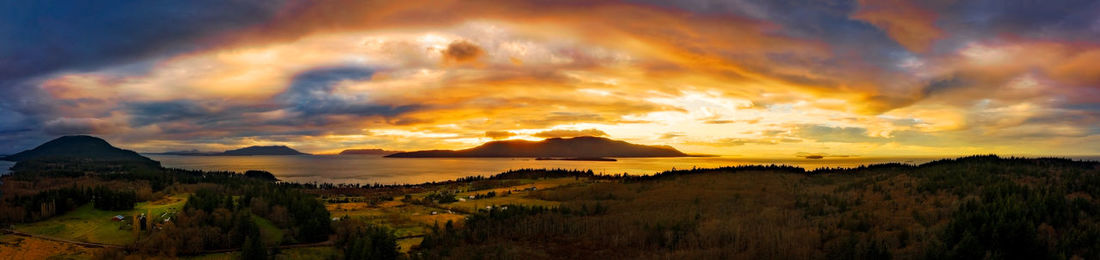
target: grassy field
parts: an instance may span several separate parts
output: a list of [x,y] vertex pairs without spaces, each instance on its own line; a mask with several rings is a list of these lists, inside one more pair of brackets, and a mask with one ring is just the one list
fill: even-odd
[[[460,192],[456,194],[458,198],[462,198],[464,201],[440,205],[444,208],[467,212],[475,212],[480,209],[485,209],[489,206],[510,205],[544,206],[548,207],[559,206],[559,202],[542,200],[528,197],[531,191],[526,189],[532,188],[535,190],[544,190],[573,185],[584,185],[587,179],[564,178],[556,178],[552,179],[526,180],[521,180],[520,185],[492,189],[464,192]],[[489,193],[494,192],[498,195],[491,198],[473,199],[472,196]]]
[[98,249],[90,249],[63,243],[33,238],[22,237],[11,235],[2,235],[0,238],[0,259],[91,259]]
[[23,232],[79,241],[123,245],[132,243],[136,240],[131,229],[120,229],[126,221],[117,222],[112,220],[112,216],[123,215],[129,221],[135,213],[142,213],[146,212],[158,217],[161,213],[181,209],[186,202],[187,194],[176,194],[157,201],[137,203],[134,210],[120,211],[107,211],[94,209],[92,204],[85,205],[63,215],[32,223],[17,225],[16,230]]
[[262,236],[264,244],[268,246],[272,246],[280,244],[283,240],[283,230],[277,227],[272,223],[268,220],[263,218],[256,215],[252,215],[252,218],[259,228]]

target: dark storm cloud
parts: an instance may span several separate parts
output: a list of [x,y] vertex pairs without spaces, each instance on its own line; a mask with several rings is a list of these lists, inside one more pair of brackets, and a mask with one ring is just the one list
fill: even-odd
[[[332,118],[328,116],[352,116],[359,117],[380,116],[389,117],[417,109],[414,105],[394,106],[371,104],[364,93],[346,94],[338,93],[337,86],[340,82],[369,80],[374,70],[357,67],[325,67],[306,71],[296,76],[284,92],[268,100],[245,102],[218,99],[214,100],[179,100],[131,103],[124,105],[124,109],[130,117],[131,126],[140,127],[158,124],[163,134],[192,135],[196,133],[211,132],[234,136],[269,136],[286,135],[307,136],[324,134],[325,131],[313,128],[323,128],[347,121],[347,118]],[[260,113],[286,111],[275,116],[258,116]]]
[[249,0],[217,1],[208,0],[182,1],[0,1],[0,97],[0,113],[7,119],[0,121],[0,144],[0,153],[8,153],[29,148],[59,133],[88,132],[102,130],[101,123],[66,119],[54,108],[76,100],[57,100],[37,86],[37,81],[48,74],[64,71],[92,70],[123,63],[139,63],[148,58],[161,57],[214,46],[218,35],[261,23],[272,16],[287,1],[253,1]]
[[[851,19],[849,15],[858,9],[859,5],[855,0],[743,0],[724,1],[704,0],[670,1],[657,1],[644,0],[634,1],[681,9],[698,13],[717,15],[729,14],[769,21],[783,26],[779,33],[792,37],[810,40],[821,40],[827,42],[834,49],[833,53],[839,55],[833,59],[817,61],[823,68],[842,65],[853,60],[860,60],[887,68],[892,67],[905,50],[879,29],[868,23]],[[775,62],[789,62],[787,58],[780,53],[769,56]],[[792,76],[792,81],[815,81],[807,78],[797,78]]]
[[261,23],[272,16],[287,1],[212,0],[178,1],[151,0],[143,1],[0,1],[0,83],[10,83],[62,70],[74,70],[93,69],[99,66],[135,61],[143,58],[164,55],[203,48],[216,43],[211,39],[219,34]]
[[960,88],[965,86],[966,84],[965,80],[961,77],[957,76],[953,76],[951,77],[935,80],[929,83],[922,91],[923,95],[928,96],[948,91],[952,89]]
[[334,92],[338,83],[345,81],[361,81],[370,79],[374,71],[368,68],[356,67],[333,67],[313,69],[295,76],[290,87],[280,97],[291,110],[303,113],[305,117],[324,115],[348,115],[369,116],[373,115],[392,116],[417,109],[417,105],[393,106],[370,104],[368,98],[369,93],[342,94]]
[[174,101],[137,103],[129,105],[128,108],[132,117],[131,124],[135,126],[143,126],[160,122],[173,121],[184,119],[192,119],[196,118],[209,117],[213,115],[213,111],[193,101],[187,100],[178,100]]
[[[0,80],[0,154],[8,154],[31,148],[50,137],[41,130],[46,122],[56,115],[51,103],[53,99],[41,89],[19,82]],[[10,82],[12,85],[2,85]]]
[[[976,0],[972,1],[910,1],[939,15],[936,25],[960,36],[969,37],[996,36],[1003,33],[1021,34],[1038,37],[1054,37],[1068,39],[1095,40],[1100,39],[1100,20],[1096,17],[1100,10],[1100,2],[1088,0],[1046,1],[1020,0]],[[842,37],[849,37],[862,29],[853,30],[853,24],[844,20],[860,6],[857,0],[827,0],[823,1],[807,0],[685,0],[678,1],[633,0],[633,2],[650,4],[706,14],[729,14],[773,21],[785,25],[785,29],[800,35],[817,37],[840,33]]]
[[938,22],[949,30],[958,33],[965,33],[973,37],[997,36],[1005,33],[1038,38],[1068,40],[1086,40],[1091,41],[1100,40],[1100,28],[1097,24],[1100,11],[1100,2],[1089,0],[1043,1],[1015,0],[1011,1],[997,0],[980,0],[978,1],[958,1],[952,5],[943,6],[939,11],[942,15]]

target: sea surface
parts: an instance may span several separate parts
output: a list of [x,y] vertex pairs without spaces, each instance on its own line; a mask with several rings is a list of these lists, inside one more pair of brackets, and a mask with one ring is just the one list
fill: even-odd
[[742,165],[789,165],[812,169],[824,167],[856,167],[860,165],[892,162],[918,164],[934,160],[939,158],[835,158],[813,159],[794,158],[788,159],[752,159],[733,157],[632,158],[618,158],[615,162],[594,161],[535,160],[531,158],[387,158],[369,155],[310,155],[288,156],[199,156],[145,155],[160,162],[164,167],[205,170],[218,170],[242,172],[248,170],[265,170],[271,172],[281,180],[296,182],[383,184],[402,184],[452,180],[468,176],[488,176],[513,169],[537,168],[593,170],[597,174],[617,174],[646,175],[674,169],[709,168]]
[[[647,175],[674,169],[708,168],[743,165],[787,165],[811,169],[827,167],[856,167],[869,164],[895,163],[919,164],[943,158],[939,157],[878,158],[864,157],[809,159],[800,158],[778,159],[762,159],[735,157],[632,158],[618,158],[616,162],[590,161],[535,160],[531,158],[386,158],[374,155],[308,155],[286,156],[197,156],[151,155],[146,156],[161,162],[163,167],[215,171],[228,171],[265,170],[271,172],[281,180],[295,182],[382,184],[415,184],[450,180],[470,176],[488,176],[513,169],[537,168],[593,170],[596,174],[614,174]],[[15,162],[0,161],[0,175],[6,175]],[[1100,161],[1100,156],[1068,156],[1073,159]]]

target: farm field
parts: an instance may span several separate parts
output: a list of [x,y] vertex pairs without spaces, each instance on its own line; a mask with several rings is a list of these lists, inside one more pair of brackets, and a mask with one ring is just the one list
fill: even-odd
[[24,237],[13,235],[0,235],[0,259],[45,259],[49,258],[58,259],[91,259],[93,255],[99,251],[98,249],[91,249],[64,243],[45,240],[36,238]]
[[[131,229],[122,227],[128,226],[129,220],[137,213],[147,213],[157,216],[165,212],[180,210],[186,202],[188,194],[176,194],[157,201],[137,203],[133,210],[119,211],[106,211],[96,209],[89,203],[63,215],[32,223],[16,225],[15,230],[28,233],[78,241],[119,245],[126,245],[132,243],[136,240]],[[126,221],[115,221],[111,218],[117,215],[126,216]]]
[[[426,192],[407,194],[410,199],[418,200],[426,197],[433,192],[456,190],[453,195],[461,201],[441,204],[416,204],[403,201],[403,196],[396,197],[391,201],[378,202],[374,205],[364,202],[326,203],[326,207],[334,218],[358,218],[371,223],[379,224],[392,228],[399,239],[398,246],[400,251],[407,252],[423,241],[421,237],[431,232],[433,226],[442,227],[449,221],[460,227],[470,212],[475,212],[488,206],[516,205],[553,207],[561,203],[527,197],[535,190],[545,190],[567,185],[582,185],[590,180],[583,178],[553,178],[551,179],[526,179],[516,180],[510,186],[470,191],[470,184],[459,187],[447,187]],[[494,192],[499,195],[490,198],[472,199],[472,196]],[[346,197],[353,202],[360,197]]]

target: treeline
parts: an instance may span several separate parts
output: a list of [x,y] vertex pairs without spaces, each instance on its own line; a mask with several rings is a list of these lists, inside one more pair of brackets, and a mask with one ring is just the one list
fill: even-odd
[[921,170],[913,174],[921,178],[916,190],[924,194],[949,193],[964,199],[961,204],[949,217],[949,221],[939,234],[942,242],[933,245],[927,252],[929,258],[945,259],[1006,258],[1031,259],[1070,259],[1076,257],[1087,259],[1100,259],[1100,203],[1094,200],[1100,195],[1100,172],[1096,163],[1054,158],[1041,158],[1035,159],[1013,158],[1005,159],[994,156],[978,156],[952,160],[942,160],[923,165]]
[[155,229],[147,236],[136,242],[136,246],[143,255],[152,256],[174,256],[178,254],[197,254],[206,250],[236,248],[244,246],[245,242],[258,241],[262,239],[258,227],[253,221],[248,208],[238,206],[230,195],[207,189],[197,191],[191,196],[181,212],[177,213],[172,221],[165,223],[161,229]]
[[12,177],[18,179],[30,179],[42,177],[81,177],[89,174],[98,175],[120,175],[156,173],[160,171],[159,166],[148,162],[123,160],[112,161],[108,160],[49,159],[40,159],[36,160],[27,160],[18,162],[10,169]]
[[17,195],[6,198],[0,205],[0,222],[12,223],[31,222],[62,214],[93,201],[93,205],[95,209],[115,211],[132,209],[137,201],[137,194],[132,190],[114,190],[104,186],[99,186],[87,188],[74,186],[70,187],[49,190],[28,196],[21,196]]
[[[1088,169],[1094,166],[1097,162],[1079,161],[1063,158],[1024,158],[1014,157],[1004,158],[994,155],[975,155],[950,159],[942,159],[918,165],[899,163],[888,163],[861,165],[856,167],[828,167],[809,170],[800,167],[785,165],[746,165],[709,168],[697,168],[665,171],[650,175],[596,175],[591,177],[602,179],[614,179],[626,181],[635,181],[656,180],[674,177],[710,173],[733,173],[750,171],[815,175],[827,175],[831,174],[852,175],[864,174],[871,172],[897,172],[934,169],[945,166],[954,167],[960,164],[985,164],[994,163],[999,164],[1004,168],[1014,168],[1018,167],[1032,168],[1036,166],[1047,167],[1064,167],[1078,169]],[[559,173],[545,170],[525,169],[515,173],[506,172],[499,175],[506,175],[523,176],[520,178],[537,178],[542,174],[554,175]],[[1020,173],[1023,168],[1009,171]]]
[[241,187],[257,183],[266,183],[271,181],[270,173],[258,172],[249,175],[225,171],[206,171],[160,168],[151,168],[146,164],[127,162],[114,163],[110,162],[70,160],[62,161],[50,161],[33,160],[18,163],[4,186],[9,187],[18,183],[29,183],[36,184],[46,179],[55,180],[80,180],[85,188],[75,187],[52,188],[44,191],[33,190],[34,195],[19,195],[8,190],[0,198],[0,223],[12,223],[31,222],[57,215],[63,214],[95,199],[95,208],[105,210],[129,210],[141,199],[134,189],[113,190],[101,184],[116,182],[135,183],[129,187],[137,186],[151,188],[142,194],[159,192],[174,184],[186,184],[211,183],[233,187]]
[[[523,251],[523,246],[541,243],[562,243],[563,235],[574,234],[584,227],[585,223],[578,222],[570,223],[564,221],[571,218],[601,215],[607,213],[607,207],[597,203],[590,206],[586,205],[581,208],[510,205],[495,207],[487,210],[482,209],[468,217],[461,228],[456,228],[454,222],[448,221],[441,227],[437,224],[433,226],[423,240],[409,256],[413,259],[467,259],[474,258],[507,259],[516,258],[524,253],[516,251]],[[486,254],[482,250],[486,245],[490,248],[515,247]],[[571,258],[568,254],[555,256],[555,258]],[[521,242],[513,244],[500,244],[504,241]],[[577,251],[583,251],[587,248],[577,248]],[[609,247],[603,250],[616,250]]]
[[344,255],[344,259],[350,260],[367,259],[395,259],[401,256],[396,244],[397,238],[392,230],[387,227],[364,222],[357,218],[344,218],[339,221],[334,223],[337,247],[343,251]]
[[19,162],[11,168],[11,179],[26,181],[34,181],[40,178],[59,177],[71,178],[75,177],[92,176],[104,180],[148,181],[154,190],[158,191],[172,184],[178,183],[191,184],[197,183],[244,184],[257,180],[276,181],[273,175],[265,171],[250,171],[243,173],[224,171],[209,171],[163,168],[156,165],[144,162],[124,161],[67,160],[31,160]]
[[433,192],[426,195],[421,203],[435,203],[444,204],[456,202],[458,201],[454,192],[450,191],[441,191],[437,192]]
[[344,184],[322,183],[282,183],[299,189],[334,190],[349,190],[347,195],[362,195],[354,194],[350,191],[359,189],[368,190],[414,190],[418,191],[443,186],[451,186],[474,183],[470,191],[512,186],[516,183],[511,180],[547,178],[605,178],[609,176],[622,176],[620,175],[597,175],[591,170],[551,169],[515,169],[488,176],[471,176],[459,178],[453,180],[428,182],[417,184],[382,184],[378,183],[368,184]]
[[330,214],[323,203],[314,196],[304,193],[299,190],[280,185],[253,185],[245,189],[240,201],[242,205],[248,205],[251,213],[270,220],[277,226],[283,229],[289,230],[296,242],[314,242],[325,241],[332,232]]
[[[555,169],[534,169],[529,168],[525,169],[519,169],[511,170],[490,176],[486,179],[494,180],[499,179],[527,179],[550,178],[587,178],[596,176],[592,170]],[[478,180],[479,175],[466,180]]]
[[174,256],[180,254],[196,254],[208,250],[239,248],[248,252],[249,257],[267,255],[267,245],[257,245],[262,239],[253,218],[258,217],[267,219],[285,232],[284,240],[275,243],[301,243],[326,241],[332,232],[331,221],[328,212],[317,198],[294,189],[272,184],[255,184],[237,188],[222,186],[217,189],[199,189],[189,199],[182,212],[178,213],[173,221],[164,224],[163,229],[154,231],[151,235],[137,243],[143,254],[148,255]]

